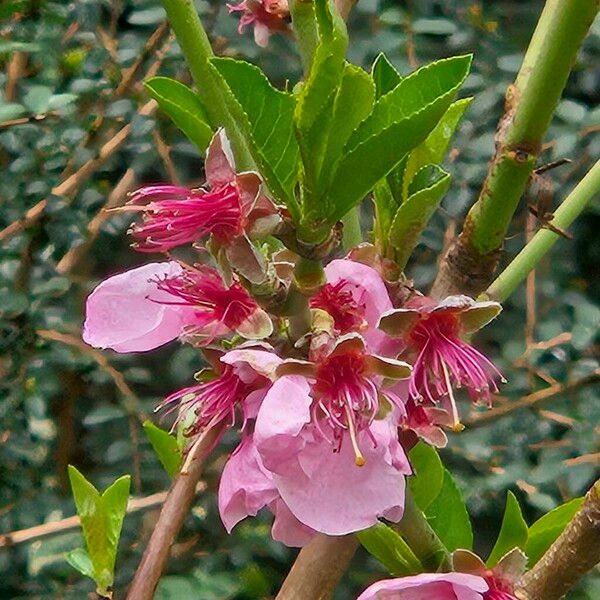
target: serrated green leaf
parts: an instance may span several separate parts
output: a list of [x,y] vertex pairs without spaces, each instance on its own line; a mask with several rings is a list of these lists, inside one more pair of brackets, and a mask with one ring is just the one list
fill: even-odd
[[69,564],[79,572],[90,579],[94,579],[93,565],[88,553],[82,548],[78,548],[68,552],[65,556],[65,558]]
[[358,539],[368,552],[383,564],[389,571],[393,575],[398,577],[410,575],[422,572],[423,568],[419,560],[408,545],[398,533],[383,523],[379,523],[366,530],[361,531],[357,533]]
[[459,548],[472,549],[473,537],[471,522],[461,493],[449,471],[445,469],[441,491],[426,510],[425,514],[429,523],[448,550],[451,552]]
[[414,73],[400,82],[394,90],[383,96],[375,105],[373,112],[351,137],[344,150],[345,158],[340,162],[327,192],[328,203],[332,208],[328,217],[331,222],[339,219],[355,205],[413,149],[425,139],[446,111],[460,85],[466,76],[470,63],[470,55],[436,62]]
[[297,177],[299,151],[295,136],[293,120],[295,100],[291,94],[275,89],[259,68],[247,62],[228,58],[214,57],[210,61],[216,71],[225,81],[232,95],[228,99],[234,112],[250,143],[251,151],[270,190],[278,200],[288,205],[289,210],[294,210],[295,204],[293,192]]
[[525,547],[525,551],[529,560],[529,567],[535,565],[552,544],[559,536],[581,506],[585,498],[580,498],[576,498],[548,512],[529,527],[527,543]]
[[158,103],[160,107],[173,121],[180,130],[194,143],[201,153],[204,153],[209,144],[213,134],[213,130],[209,124],[209,120],[202,102],[196,93],[184,84],[167,77],[153,77],[143,83],[149,93]]
[[501,558],[512,549],[517,548],[525,549],[528,537],[528,527],[523,517],[519,503],[513,493],[508,491],[506,505],[500,531],[496,542],[490,554],[486,564],[490,568],[496,565]]
[[410,462],[415,472],[415,474],[407,479],[413,497],[419,509],[425,511],[433,501],[439,494],[442,488],[444,477],[444,468],[437,451],[431,446],[421,441],[409,452]]
[[376,58],[373,64],[371,73],[375,84],[377,99],[391,91],[399,84],[402,79],[403,78],[382,52]]
[[143,423],[144,431],[165,470],[172,477],[177,473],[181,462],[181,451],[176,437],[170,434],[166,431],[158,427],[148,420]]
[[442,162],[452,137],[465,111],[471,102],[473,98],[465,98],[452,103],[439,122],[424,141],[411,152],[408,158],[404,173],[402,195],[395,194],[400,202],[408,197],[408,188],[414,175],[424,166],[431,163],[438,164]]
[[80,521],[87,549],[93,568],[93,576],[100,594],[105,594],[113,581],[117,547],[129,494],[130,476],[124,476],[115,481],[101,496],[95,487],[73,466],[69,464],[68,471],[73,495]]
[[405,266],[417,243],[422,232],[438,207],[450,184],[451,176],[436,165],[429,165],[437,170],[437,178],[426,187],[412,193],[406,201],[400,205],[393,219],[389,232],[389,244],[396,249],[395,261],[402,270]]

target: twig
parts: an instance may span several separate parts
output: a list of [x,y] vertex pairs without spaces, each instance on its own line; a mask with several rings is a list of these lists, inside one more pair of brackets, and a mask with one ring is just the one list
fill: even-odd
[[21,52],[15,52],[12,57],[7,67],[6,74],[6,79],[4,99],[7,103],[12,102],[16,96],[16,90],[17,84],[26,66],[28,58],[27,53]]
[[152,600],[156,587],[168,560],[169,551],[186,518],[195,495],[195,489],[203,468],[205,460],[219,439],[223,430],[223,425],[217,425],[204,433],[197,443],[193,447],[186,461],[187,469],[186,474],[178,473],[169,491],[159,517],[127,595],[127,600]]
[[353,535],[334,537],[319,534],[306,546],[301,550],[276,597],[276,600],[329,600],[332,596],[339,581],[349,565],[359,545],[357,538]]
[[[73,516],[58,521],[50,522],[25,529],[3,534],[0,534],[0,548],[14,546],[23,543],[33,542],[51,536],[65,533],[80,526],[80,520],[78,516]],[[129,500],[127,508],[128,514],[153,508],[162,504],[167,497],[167,492],[163,491],[141,498],[133,498]],[[198,493],[205,490],[206,486],[205,482],[199,482],[194,491]]]
[[181,183],[176,169],[170,154],[170,148],[160,135],[156,129],[151,133],[155,142],[157,151],[163,162],[168,175],[169,181],[177,185]]
[[463,423],[467,426],[472,428],[486,425],[515,411],[524,408],[531,408],[543,401],[553,398],[560,395],[572,392],[581,387],[600,381],[600,368],[595,370],[592,374],[567,384],[556,384],[530,394],[518,400],[504,403],[504,404],[485,412],[475,413],[464,419]]
[[588,492],[581,507],[562,533],[533,568],[524,575],[515,591],[516,597],[522,600],[559,600],[578,582],[580,578],[600,561],[600,480],[598,480]]

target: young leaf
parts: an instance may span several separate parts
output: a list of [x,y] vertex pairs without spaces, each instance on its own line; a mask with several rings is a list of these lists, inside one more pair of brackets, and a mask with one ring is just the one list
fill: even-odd
[[433,447],[420,441],[409,453],[410,462],[415,472],[413,476],[409,477],[408,482],[412,495],[419,509],[425,511],[433,501],[439,494],[442,488],[444,477],[444,468],[437,452]]
[[509,491],[507,497],[506,505],[500,531],[496,542],[490,554],[486,564],[490,568],[496,565],[501,558],[511,550],[517,547],[523,549],[527,543],[528,533],[528,528],[523,518],[520,506],[516,498],[513,493]]
[[472,549],[473,537],[471,522],[462,495],[449,471],[445,469],[441,491],[425,511],[426,516],[431,526],[447,548],[451,552],[459,548]]
[[228,99],[234,112],[245,131],[253,155],[270,190],[278,200],[287,204],[290,210],[295,210],[293,191],[297,176],[299,150],[295,137],[293,119],[295,101],[292,95],[274,88],[259,68],[247,62],[228,58],[213,57],[210,63],[225,81],[231,93]]
[[390,92],[379,99],[369,117],[362,123],[351,137],[344,150],[345,156],[340,162],[327,192],[328,203],[332,208],[327,219],[334,221],[340,218],[366,195],[380,179],[386,176],[402,159],[412,149],[425,139],[446,111],[469,69],[470,55],[439,61],[419,70],[403,80]]
[[176,437],[170,434],[166,431],[158,427],[148,420],[143,423],[144,431],[165,470],[172,478],[177,472],[181,462],[181,452]]
[[379,523],[367,529],[359,532],[357,536],[359,540],[366,550],[384,565],[389,571],[393,575],[397,577],[406,576],[422,572],[423,568],[419,560],[400,535],[392,529],[383,523]]
[[79,517],[88,553],[93,569],[93,577],[98,588],[98,593],[105,595],[113,581],[117,547],[129,494],[130,476],[124,476],[115,481],[101,496],[95,487],[73,466],[69,465],[68,470],[73,496]]
[[82,548],[77,548],[67,553],[65,557],[68,563],[79,572],[90,579],[94,579],[93,565],[88,553]]
[[410,153],[405,170],[402,192],[402,196],[397,196],[400,202],[408,197],[408,188],[414,175],[424,166],[431,163],[436,164],[441,163],[443,159],[453,134],[464,112],[471,102],[473,98],[465,98],[452,103],[439,122],[425,140]]
[[[405,267],[412,252],[417,243],[422,232],[438,207],[450,184],[450,175],[435,165],[428,165],[435,169],[436,177],[428,186],[412,193],[404,203],[400,205],[393,219],[389,232],[389,244],[396,249],[395,260],[401,270]],[[427,167],[421,170],[425,171]]]
[[530,568],[536,564],[543,555],[560,534],[579,509],[584,499],[582,498],[576,498],[548,512],[529,527],[527,543],[525,547],[525,552],[528,556]]
[[391,91],[399,84],[402,79],[402,77],[382,52],[376,58],[373,64],[371,73],[375,84],[377,99]]
[[209,124],[208,117],[200,99],[195,92],[183,84],[167,77],[155,77],[145,80],[144,85],[150,94],[158,103],[160,107],[173,121],[180,130],[194,143],[201,153],[204,153],[213,135],[213,131]]

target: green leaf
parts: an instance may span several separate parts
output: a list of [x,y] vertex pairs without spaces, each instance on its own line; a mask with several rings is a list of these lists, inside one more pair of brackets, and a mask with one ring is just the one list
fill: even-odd
[[[420,171],[428,171],[430,166],[435,169],[436,175],[434,180],[418,191],[414,191],[404,203],[400,205],[393,219],[389,232],[389,244],[396,249],[395,261],[401,270],[405,267],[419,239],[422,232],[438,207],[450,184],[451,176],[436,165],[430,165]],[[416,181],[417,185],[422,182]]]
[[490,554],[486,564],[490,568],[495,566],[502,557],[511,550],[518,547],[524,549],[526,545],[528,537],[528,527],[523,517],[519,503],[513,493],[508,491],[506,505],[500,531],[496,542]]
[[444,478],[440,492],[426,510],[425,514],[431,526],[447,548],[451,552],[459,548],[472,549],[473,537],[471,522],[462,495],[449,471],[444,468]]
[[421,441],[409,452],[410,462],[415,472],[415,474],[407,479],[413,497],[420,510],[425,511],[439,494],[442,488],[444,477],[444,468],[437,451],[431,446]]
[[184,84],[167,77],[154,77],[145,81],[144,85],[148,92],[158,103],[160,107],[173,121],[180,130],[194,143],[201,153],[204,153],[209,144],[213,134],[204,106],[196,93]]
[[173,477],[177,472],[181,463],[181,459],[182,455],[176,437],[170,434],[166,431],[158,427],[148,420],[143,423],[144,431],[159,459],[169,476]]
[[580,497],[572,500],[552,510],[533,523],[528,532],[528,538],[525,550],[529,560],[529,567],[534,566],[551,545],[562,532],[578,510],[583,502],[584,498]]
[[397,577],[411,575],[422,572],[423,567],[408,545],[398,533],[383,523],[379,523],[369,528],[357,533],[357,537],[366,550],[384,565],[389,571],[393,575]]
[[373,64],[371,73],[375,84],[377,99],[391,91],[399,84],[402,79],[403,78],[382,52],[376,58]]
[[11,2],[4,2],[0,7],[0,19],[3,19],[7,17],[12,15],[17,12],[26,10],[30,0],[15,0]]
[[68,552],[65,556],[67,562],[79,572],[90,579],[94,579],[93,565],[88,553],[82,548],[78,548]]
[[117,480],[101,495],[93,485],[73,466],[69,465],[68,470],[74,499],[86,543],[87,551],[93,567],[93,577],[98,588],[98,593],[106,595],[108,588],[113,584],[114,568],[118,542],[126,509],[131,477],[125,475]]
[[294,210],[295,204],[293,192],[297,177],[299,151],[294,132],[293,119],[295,100],[291,94],[275,89],[271,85],[262,71],[257,67],[247,62],[227,58],[213,57],[210,62],[227,84],[231,93],[229,100],[232,104],[232,108],[249,141],[252,153],[270,190],[278,200],[287,204],[290,210]]
[[45,112],[48,108],[49,102],[52,95],[52,91],[49,87],[41,85],[35,85],[30,88],[23,100],[23,104],[34,114],[40,114]]
[[324,152],[328,140],[335,131],[331,117],[335,110],[334,105],[345,71],[344,58],[348,43],[348,38],[344,22],[335,11],[330,11],[329,0],[316,0],[315,10],[320,38],[306,82],[302,86],[298,95],[294,116],[297,137],[304,167],[304,214],[315,212],[315,217],[323,212],[320,204],[321,191],[318,184],[322,164],[327,171],[327,164],[324,160]]
[[424,166],[431,163],[436,164],[441,163],[447,150],[451,139],[466,109],[470,104],[473,98],[465,98],[452,103],[437,125],[423,142],[411,152],[405,169],[402,196],[397,196],[400,202],[408,197],[408,188],[414,175]]
[[344,150],[345,156],[337,168],[327,193],[328,203],[332,208],[328,217],[330,221],[337,221],[356,204],[384,177],[398,164],[407,153],[423,141],[446,111],[460,85],[468,73],[471,57],[465,56],[439,61],[421,69],[401,81],[394,90],[381,97],[376,104],[371,115],[362,123],[351,137]]

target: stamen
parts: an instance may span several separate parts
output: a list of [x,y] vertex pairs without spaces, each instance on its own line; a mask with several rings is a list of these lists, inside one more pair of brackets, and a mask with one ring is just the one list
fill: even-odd
[[355,464],[359,467],[364,466],[365,462],[366,462],[364,457],[359,448],[356,435],[355,427],[354,425],[352,411],[348,404],[346,404],[345,409],[347,420],[347,425],[351,442],[355,455]]
[[449,396],[452,409],[452,415],[454,423],[453,430],[458,432],[465,428],[460,422],[460,418],[458,414],[458,411],[455,399],[453,393],[448,371],[445,363],[442,359],[441,362],[442,368],[446,385],[447,395]]

